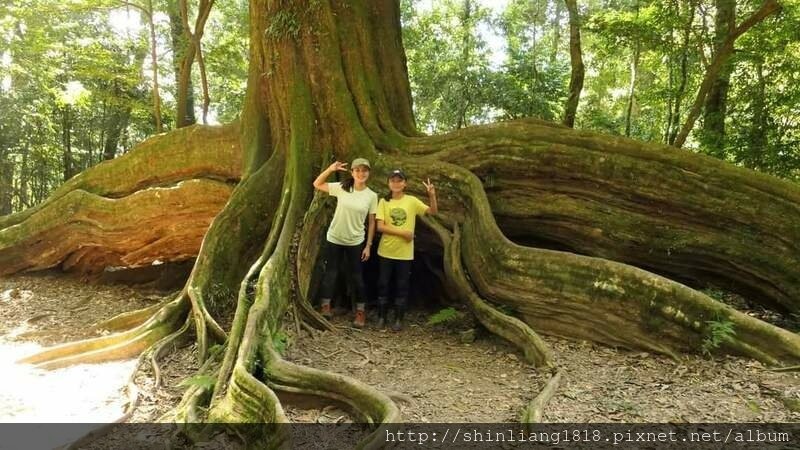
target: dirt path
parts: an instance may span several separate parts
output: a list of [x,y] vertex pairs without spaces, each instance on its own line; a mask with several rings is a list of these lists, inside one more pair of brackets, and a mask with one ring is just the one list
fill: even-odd
[[[296,334],[289,329],[286,359],[311,366],[350,375],[378,388],[398,394],[404,419],[410,422],[498,422],[515,420],[523,406],[542,388],[547,376],[521,363],[519,353],[497,338],[479,333],[475,342],[463,343],[461,333],[474,327],[469,318],[445,325],[429,326],[426,314],[415,313],[402,333],[375,329],[353,330],[342,315],[333,321],[341,328],[335,333]],[[800,373],[767,372],[758,362],[728,357],[712,361],[695,355],[676,362],[661,356],[608,348],[547,337],[566,376],[546,411],[545,421],[561,422],[800,422]],[[0,278],[0,350],[0,369],[7,370],[15,360],[39,347],[89,336],[87,326],[120,312],[145,307],[162,300],[166,294],[143,291],[122,286],[90,285],[73,278],[50,273]],[[147,368],[137,375],[143,397],[132,422],[152,422],[178,402],[183,389],[176,385],[197,370],[192,346],[169,355],[162,363],[164,387],[156,390]],[[101,376],[116,388],[90,401],[115,407],[103,409],[105,420],[114,420],[122,410],[126,398],[121,391],[130,373],[132,363],[109,363],[116,368]],[[14,417],[35,417],[23,413],[34,408],[23,394],[0,391],[0,421],[14,421]],[[286,411],[294,421],[325,422],[348,420],[344,413],[331,407],[316,411],[288,406]],[[107,365],[79,366],[78,378],[92,380],[93,389],[99,385],[97,372],[86,372]],[[15,391],[46,373],[18,372]],[[58,388],[48,397],[68,410],[75,406],[75,399],[57,396]],[[79,417],[67,415],[59,419],[80,421]]]

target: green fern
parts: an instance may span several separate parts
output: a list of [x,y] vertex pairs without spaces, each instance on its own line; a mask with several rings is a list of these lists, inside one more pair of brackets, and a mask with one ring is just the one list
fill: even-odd
[[197,374],[182,381],[178,386],[186,388],[196,386],[208,390],[212,389],[216,382],[216,378],[209,375],[203,374]]
[[431,326],[454,321],[459,319],[463,314],[452,307],[448,307],[437,312],[429,317],[427,324]]
[[725,318],[721,318],[717,316],[716,320],[706,321],[706,335],[701,346],[703,353],[710,356],[713,350],[718,349],[723,343],[731,341],[736,334],[734,328],[734,323]]

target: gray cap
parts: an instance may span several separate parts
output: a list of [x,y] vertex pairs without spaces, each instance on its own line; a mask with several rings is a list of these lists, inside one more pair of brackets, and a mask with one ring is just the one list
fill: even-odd
[[357,158],[352,161],[351,165],[351,169],[361,165],[371,168],[370,164],[368,160],[364,158]]

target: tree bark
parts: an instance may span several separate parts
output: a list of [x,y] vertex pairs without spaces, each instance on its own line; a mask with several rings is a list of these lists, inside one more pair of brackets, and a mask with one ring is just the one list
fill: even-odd
[[681,115],[681,109],[687,86],[688,80],[688,61],[691,38],[691,32],[697,7],[697,1],[690,1],[686,3],[688,7],[687,18],[683,29],[682,38],[682,44],[680,62],[680,80],[674,100],[674,109],[670,115],[670,121],[668,124],[667,137],[667,143],[673,144],[678,134]]
[[163,130],[161,108],[161,102],[159,90],[158,71],[157,45],[154,18],[154,10],[152,0],[147,0],[144,17],[146,18],[150,36],[151,59],[153,83],[153,88],[152,92],[153,100],[153,112],[155,123],[155,128],[157,133],[161,133]]
[[63,178],[65,182],[74,176],[76,172],[72,153],[72,132],[71,105],[66,105],[61,109],[62,123],[62,138],[63,152],[62,156],[63,166]]
[[571,74],[569,86],[568,90],[569,92],[565,107],[563,124],[571,128],[574,127],[574,123],[584,80],[584,66],[582,58],[580,31],[580,21],[577,0],[565,0],[569,16],[570,40],[570,52]]
[[641,49],[638,40],[634,45],[633,53],[631,58],[630,69],[630,77],[628,93],[628,100],[626,108],[625,121],[625,136],[630,136],[631,130],[633,108],[635,101],[635,94],[636,82],[638,74],[638,68]]
[[755,62],[756,81],[757,81],[755,94],[752,100],[752,106],[753,110],[752,121],[750,128],[751,142],[751,151],[754,153],[752,157],[745,159],[745,166],[758,170],[764,169],[767,164],[765,159],[768,143],[768,137],[767,133],[769,117],[769,113],[766,106],[766,81],[763,69],[763,61],[758,57]]
[[[103,128],[104,136],[101,141],[103,147],[102,156],[103,160],[115,159],[122,134],[129,124],[132,108],[129,104],[112,106],[107,118],[104,121]],[[115,94],[120,97],[124,97],[124,92],[115,84]]]
[[[202,38],[204,33],[205,25],[215,1],[216,0],[199,0],[197,16],[193,32],[190,28],[188,18],[189,14],[187,0],[179,0],[180,10],[184,31],[188,39],[194,47],[193,56],[198,62],[200,73],[203,96],[202,117],[203,124],[207,124],[207,117],[210,100],[208,90],[208,84],[204,60],[202,52]],[[185,62],[182,66],[182,70],[186,69],[190,76],[191,68],[193,60]]]
[[14,166],[8,158],[6,151],[3,148],[0,152],[0,216],[11,214],[13,211],[12,205],[13,193],[13,180]]
[[[169,2],[167,9],[170,20],[171,40],[173,53],[174,71],[176,78],[176,127],[181,128],[196,123],[194,93],[192,80],[190,75],[194,49],[193,43],[188,38],[184,27],[178,2]],[[190,66],[188,70],[184,67],[188,62]]]
[[775,0],[765,0],[760,6],[758,10],[736,27],[723,42],[718,51],[714,56],[699,88],[693,104],[687,118],[675,140],[673,145],[679,148],[682,147],[693,127],[696,120],[700,113],[706,97],[714,82],[730,56],[733,52],[736,39],[748,30],[776,12],[780,11],[781,5]]
[[[725,121],[727,110],[727,95],[733,66],[731,62],[726,62],[721,68],[717,77],[711,86],[705,103],[704,110],[702,141],[709,153],[719,157],[723,155],[725,136]],[[735,26],[736,6],[735,0],[716,0],[716,10],[714,40],[715,44],[715,53],[720,51],[725,40],[734,30]]]

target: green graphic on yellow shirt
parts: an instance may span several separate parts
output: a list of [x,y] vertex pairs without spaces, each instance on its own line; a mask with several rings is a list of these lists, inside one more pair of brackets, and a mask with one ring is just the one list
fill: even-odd
[[390,212],[390,216],[392,220],[392,226],[402,226],[406,223],[407,215],[404,209],[400,208],[393,208]]

